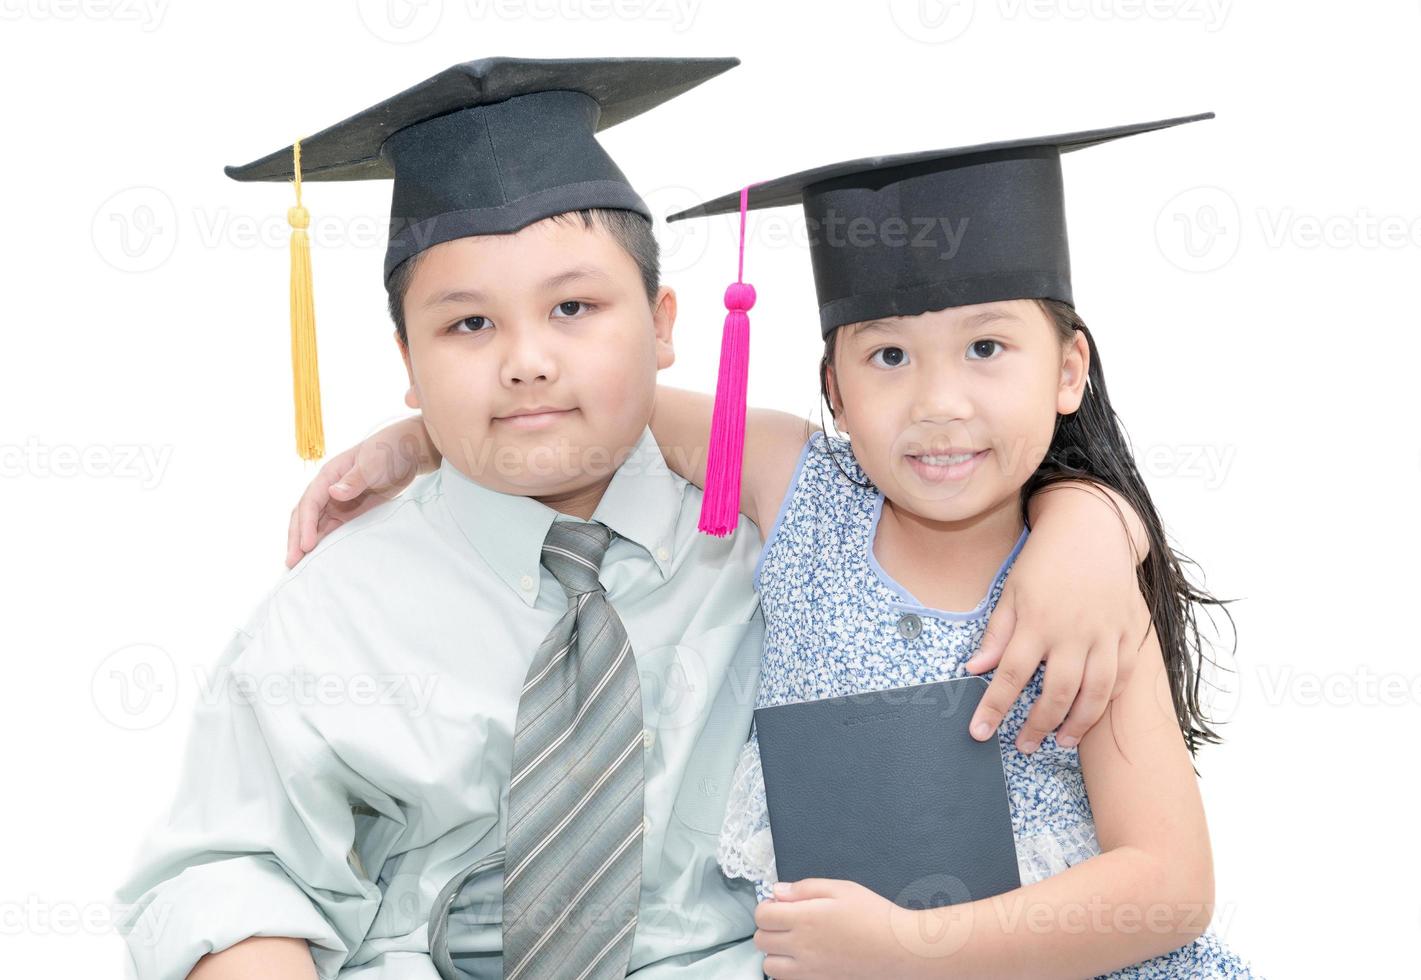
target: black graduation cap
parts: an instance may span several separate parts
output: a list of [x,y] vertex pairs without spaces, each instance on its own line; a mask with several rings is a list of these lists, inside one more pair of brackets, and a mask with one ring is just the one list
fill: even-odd
[[[742,276],[746,210],[802,203],[805,213],[823,336],[848,323],[1001,300],[1041,298],[1072,302],[1060,154],[1127,136],[1214,117],[1203,114],[1087,131],[860,159],[823,166],[749,186],[668,217],[668,221],[740,211]],[[739,280],[726,292],[727,313],[710,439],[700,530],[718,536],[732,532],[738,523],[748,362],[748,312],[755,300],[754,288]]]
[[[810,231],[810,248],[823,336],[848,323],[1006,299],[1043,298],[1072,302],[1060,154],[1128,136],[1214,117],[1212,112],[1194,115],[1086,131],[860,159],[823,166],[750,186],[746,200],[749,210],[802,203]],[[668,221],[735,212],[742,206],[738,191],[669,216]]]
[[288,214],[293,227],[293,353],[297,400],[298,452],[310,460],[323,454],[309,278],[308,214],[301,205],[301,182],[393,178],[389,240],[383,269],[386,284],[402,262],[437,244],[466,236],[512,233],[533,222],[565,212],[589,208],[626,209],[651,219],[650,211],[593,134],[646,111],[739,64],[737,58],[646,58],[528,59],[497,57],[460,63],[318,133],[250,163],[224,168],[228,176],[240,181],[294,181],[298,204]]

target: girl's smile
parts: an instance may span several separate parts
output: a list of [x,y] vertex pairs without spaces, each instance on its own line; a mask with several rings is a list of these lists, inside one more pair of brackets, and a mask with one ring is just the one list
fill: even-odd
[[991,450],[982,450],[977,452],[933,454],[907,454],[907,458],[913,471],[924,481],[936,484],[964,480],[972,474]]

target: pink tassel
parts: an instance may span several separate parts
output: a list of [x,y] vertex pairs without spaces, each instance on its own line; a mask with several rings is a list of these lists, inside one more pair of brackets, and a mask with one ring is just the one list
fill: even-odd
[[728,311],[724,325],[719,373],[708,450],[706,481],[699,526],[700,531],[716,536],[725,536],[736,528],[739,519],[748,376],[749,319],[748,312],[757,298],[753,286],[738,281],[728,287],[724,298]]
[[748,378],[749,334],[749,312],[756,300],[755,287],[743,282],[744,240],[749,185],[741,190],[740,227],[740,255],[738,280],[727,288],[724,301],[728,311],[724,324],[719,372],[708,449],[706,480],[698,529],[710,535],[724,537],[736,529],[739,520]]

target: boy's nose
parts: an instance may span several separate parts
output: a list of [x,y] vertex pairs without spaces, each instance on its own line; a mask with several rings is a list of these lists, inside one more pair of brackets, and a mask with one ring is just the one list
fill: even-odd
[[543,332],[536,329],[514,328],[503,366],[501,379],[506,386],[551,382],[557,379],[557,366],[554,353],[550,346],[552,338],[543,336]]

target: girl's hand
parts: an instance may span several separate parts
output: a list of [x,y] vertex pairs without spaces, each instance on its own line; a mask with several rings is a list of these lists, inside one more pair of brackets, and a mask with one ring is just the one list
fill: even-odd
[[755,946],[767,953],[762,967],[765,974],[778,980],[877,980],[884,977],[902,978],[915,975],[926,966],[923,956],[913,954],[913,937],[921,914],[898,906],[856,882],[832,879],[807,878],[797,882],[776,884],[774,901],[761,901],[755,910]]
[[388,426],[357,445],[328,460],[308,486],[291,514],[288,531],[287,568],[293,567],[330,531],[399,494],[417,475],[437,468],[441,458],[429,439],[421,417],[416,416]]
[[1120,496],[1093,483],[1054,484],[1033,496],[1030,507],[1038,513],[1028,539],[1009,573],[978,652],[965,666],[973,674],[997,670],[973,718],[971,732],[979,741],[990,737],[1043,661],[1047,661],[1043,689],[1016,739],[1016,747],[1024,753],[1034,752],[1045,737],[1059,726],[1058,745],[1072,748],[1103,715],[1110,701],[1126,686],[1149,626],[1149,612],[1139,587],[1135,569],[1149,549],[1148,536],[1133,509]]

